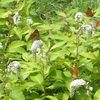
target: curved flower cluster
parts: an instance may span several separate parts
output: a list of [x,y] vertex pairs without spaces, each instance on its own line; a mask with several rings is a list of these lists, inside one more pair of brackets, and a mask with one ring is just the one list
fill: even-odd
[[81,26],[80,26],[78,30],[77,31],[79,35],[79,36],[83,34],[85,31],[87,33],[87,37],[88,39],[92,36],[93,32],[93,29],[91,25],[86,24]]
[[25,21],[30,25],[34,23],[33,22],[31,18],[29,18]]
[[83,18],[83,14],[80,12],[79,12],[75,14],[75,21],[80,22],[82,22]]
[[82,25],[81,27],[86,33],[91,34],[92,34],[93,30],[92,26],[87,24],[86,25]]
[[18,24],[20,20],[19,12],[16,12],[14,16],[13,15],[13,20],[15,25],[19,25]]
[[36,55],[38,55],[43,58],[43,54],[41,53],[43,53],[42,49],[44,48],[43,43],[43,41],[41,40],[35,40],[32,45],[31,48],[32,53],[36,61]]
[[1,42],[0,43],[0,49],[3,49],[3,46]]
[[14,70],[19,69],[21,68],[21,64],[17,61],[14,61],[10,63],[7,67],[8,72],[10,72]]
[[36,52],[36,49],[41,46],[43,45],[43,41],[41,40],[35,40],[32,45],[31,48],[31,50],[33,53]]
[[70,85],[70,97],[71,99],[74,95],[76,87],[77,88],[83,86],[87,86],[85,87],[87,90],[87,94],[89,94],[89,92],[93,90],[93,88],[89,86],[87,82],[85,80],[81,79],[77,79],[73,81],[72,81]]

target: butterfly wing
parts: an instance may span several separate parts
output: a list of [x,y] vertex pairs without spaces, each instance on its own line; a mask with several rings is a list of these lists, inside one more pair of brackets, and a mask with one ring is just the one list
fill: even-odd
[[95,28],[100,29],[100,21],[97,21]]
[[75,76],[78,77],[78,67],[76,66],[75,65],[73,71]]
[[86,12],[86,15],[89,17],[94,17],[92,16],[96,13],[94,12],[92,12],[92,11],[89,7]]
[[39,40],[40,38],[39,31],[37,29],[30,35],[30,39],[32,39]]
[[70,72],[74,78],[78,78],[78,67],[75,65],[73,69],[70,70]]
[[100,30],[100,20],[91,19],[93,20],[91,20],[92,24],[92,27],[96,29]]

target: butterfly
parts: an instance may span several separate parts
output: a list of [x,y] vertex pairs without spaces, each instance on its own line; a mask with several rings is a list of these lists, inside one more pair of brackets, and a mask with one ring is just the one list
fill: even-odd
[[92,27],[96,29],[99,29],[100,31],[100,20],[91,19],[93,20],[91,20],[92,24]]
[[89,7],[86,12],[86,15],[89,17],[93,17],[95,13],[96,12],[93,12]]
[[30,39],[39,40],[40,39],[40,35],[38,30],[37,29],[30,35]]
[[78,67],[75,65],[73,69],[70,70],[70,72],[74,78],[78,78]]

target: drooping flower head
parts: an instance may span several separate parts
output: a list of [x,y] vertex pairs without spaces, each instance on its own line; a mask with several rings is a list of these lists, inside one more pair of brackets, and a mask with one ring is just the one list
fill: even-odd
[[12,71],[21,67],[21,65],[18,61],[15,61],[11,62],[8,66],[8,72]]
[[79,35],[82,35],[84,32],[87,33],[87,39],[90,39],[93,33],[93,29],[91,25],[87,24],[80,26],[78,30],[77,31]]
[[13,20],[15,25],[19,25],[18,24],[20,20],[19,12],[16,12],[14,16],[13,15]]
[[[42,49],[43,43],[43,41],[41,40],[36,40],[32,43],[31,50],[33,55],[36,61],[36,54],[38,53],[37,49],[41,49]],[[40,51],[42,50],[38,50]]]
[[43,41],[41,40],[35,40],[32,45],[31,47],[31,51],[34,52],[35,52],[37,48],[43,45]]
[[82,86],[86,86],[84,87],[88,90],[86,91],[89,92],[93,90],[94,89],[87,84],[89,83],[82,79],[77,79],[73,81],[72,81],[70,85],[70,98],[72,98],[73,97],[75,93],[75,89]]
[[86,25],[82,25],[81,28],[83,28],[84,31],[89,34],[92,34],[93,30],[92,26],[87,24]]
[[11,72],[16,71],[16,76],[20,77],[19,76],[19,72],[20,73],[21,66],[20,62],[16,61],[14,61],[10,63],[7,67],[7,68],[8,73],[13,73]]
[[83,14],[81,12],[77,12],[79,13],[76,13],[74,17],[75,17],[75,21],[80,22],[82,22],[83,18]]

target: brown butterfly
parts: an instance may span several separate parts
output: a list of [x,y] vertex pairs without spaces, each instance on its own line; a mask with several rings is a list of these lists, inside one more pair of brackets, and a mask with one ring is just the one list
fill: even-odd
[[91,19],[93,20],[91,20],[92,24],[92,27],[96,28],[94,29],[99,29],[100,31],[100,20]]
[[40,35],[38,30],[37,29],[30,35],[30,39],[39,40],[40,40]]
[[95,13],[96,12],[93,12],[89,7],[86,12],[86,15],[89,17],[93,17]]
[[74,78],[78,78],[78,67],[75,65],[73,69],[70,70],[71,73]]

